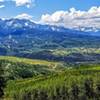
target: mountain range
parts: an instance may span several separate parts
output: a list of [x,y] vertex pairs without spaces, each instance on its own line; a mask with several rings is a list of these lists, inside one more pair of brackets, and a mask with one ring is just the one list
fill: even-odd
[[[58,58],[53,55],[54,53],[53,51],[65,50],[67,53],[66,49],[73,48],[100,48],[100,31],[92,31],[88,32],[79,30],[69,29],[63,27],[50,25],[43,25],[35,23],[29,20],[23,19],[17,19],[13,18],[11,19],[0,19],[0,55],[5,55],[16,56],[40,59],[59,59],[59,56]],[[62,61],[62,59],[65,59],[60,57]]]

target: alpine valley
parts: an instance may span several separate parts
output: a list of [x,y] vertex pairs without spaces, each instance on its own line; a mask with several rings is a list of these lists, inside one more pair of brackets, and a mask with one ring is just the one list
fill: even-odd
[[100,57],[99,52],[100,54],[100,32],[99,28],[98,31],[92,31],[92,29],[91,27],[91,31],[84,31],[71,29],[67,29],[63,27],[59,27],[50,25],[43,25],[37,24],[29,20],[23,19],[18,19],[12,18],[14,19],[4,19],[6,20],[0,19],[0,55],[13,56],[23,57],[35,59],[49,60],[60,61],[64,61],[70,63],[85,62],[89,61],[99,63]]
[[95,29],[91,27],[85,27],[81,27],[77,29],[70,29],[59,26],[49,25],[45,25],[39,24],[29,20],[25,19],[11,18],[13,19],[0,19],[0,87],[0,95],[2,95],[2,100],[58,100],[100,100],[100,77],[99,79],[100,73],[100,29]]

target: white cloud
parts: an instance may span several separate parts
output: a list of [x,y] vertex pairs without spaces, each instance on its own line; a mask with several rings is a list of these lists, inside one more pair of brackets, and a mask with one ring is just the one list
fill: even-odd
[[58,11],[50,15],[51,14],[45,14],[41,16],[41,18],[40,23],[54,25],[63,26],[67,28],[77,28],[75,29],[79,28],[90,27],[94,29],[98,28],[99,30],[100,28],[100,7],[92,7],[87,11],[83,11],[77,10],[74,8],[72,8],[68,11]]
[[13,2],[15,2],[16,6],[27,6],[25,7],[29,8],[35,5],[35,0],[0,0],[1,3],[6,2],[10,2],[8,1]]
[[4,2],[4,0],[0,0],[0,2]]
[[34,5],[34,0],[12,0],[15,1],[17,7],[18,6],[27,6],[25,7],[29,8]]
[[18,15],[14,18],[22,19],[25,19],[32,20],[32,16],[25,13]]
[[0,5],[0,8],[4,8],[6,6],[4,5]]

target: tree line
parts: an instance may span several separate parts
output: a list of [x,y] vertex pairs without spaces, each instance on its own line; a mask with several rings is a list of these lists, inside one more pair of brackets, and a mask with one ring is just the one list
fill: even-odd
[[[50,93],[51,92],[47,90],[42,88],[43,89],[37,88],[39,89],[34,89],[33,91],[29,92],[25,91],[21,96],[15,94],[14,96],[14,100],[19,100],[17,99],[22,100],[100,100],[100,82],[96,83],[94,87],[94,83],[92,79],[85,79],[84,83],[80,85],[76,83],[73,83],[70,88],[63,84],[62,85],[61,87],[55,87],[55,89],[53,89],[54,90]],[[52,88],[50,89],[52,90]]]

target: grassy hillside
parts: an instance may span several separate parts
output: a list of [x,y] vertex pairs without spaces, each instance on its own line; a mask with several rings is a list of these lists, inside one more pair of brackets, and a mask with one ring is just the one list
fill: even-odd
[[6,80],[7,78],[7,83],[5,89],[5,94],[4,96],[5,100],[100,100],[100,77],[99,79],[100,73],[100,64],[84,64],[68,65],[62,62],[57,62],[42,60],[36,60],[21,58],[5,56],[1,56],[0,59],[0,66],[3,67],[4,71],[4,76]]
[[59,73],[58,73],[54,75],[44,76],[32,78],[20,80],[10,81],[8,81],[7,86],[7,88],[5,90],[5,98],[8,98],[18,100],[99,100],[100,98],[100,81],[99,77],[100,73],[100,65],[86,65],[86,68],[85,65],[82,65],[79,67],[71,69],[67,69],[66,71]]
[[3,66],[4,70],[5,76],[7,79],[12,79],[27,78],[34,77],[38,75],[47,75],[60,72],[61,71],[65,68],[63,64],[64,63],[53,62],[42,60],[34,60],[30,59],[18,58],[14,57],[0,56],[0,66]]
[[24,58],[13,57],[7,56],[0,56],[0,60],[6,60],[12,62],[17,62],[21,63],[19,62],[24,63],[35,65],[39,65],[52,66],[50,67],[54,66],[62,64],[63,63],[53,62],[52,62],[44,60],[35,60]]

